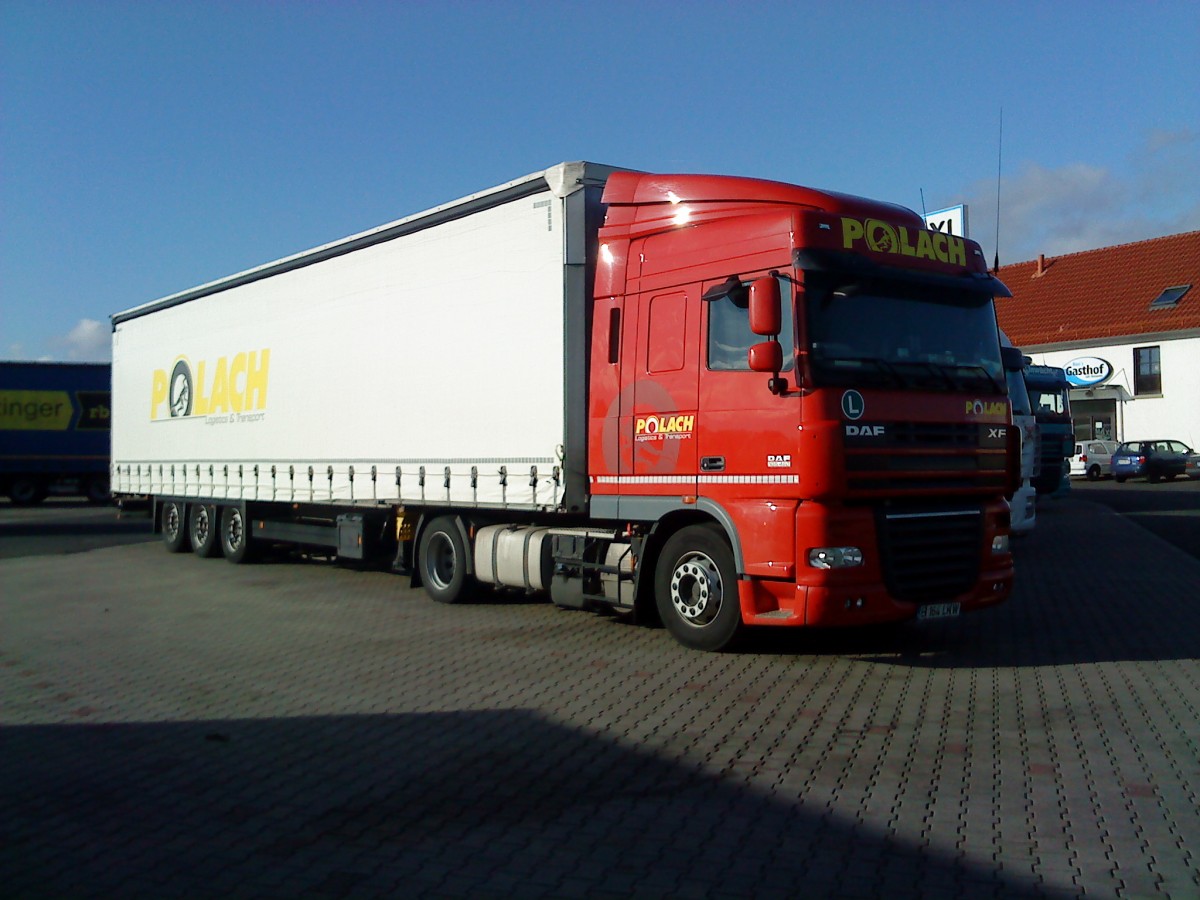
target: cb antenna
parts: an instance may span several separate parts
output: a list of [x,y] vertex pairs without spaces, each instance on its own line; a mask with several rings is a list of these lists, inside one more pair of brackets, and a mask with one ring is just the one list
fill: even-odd
[[[928,219],[927,213],[923,191],[923,188],[919,188],[922,208],[922,214],[923,218]],[[928,227],[928,224],[925,225]]]
[[1003,116],[1003,109],[1001,105],[1000,112],[998,151],[997,184],[996,219],[996,243],[993,269],[993,273],[998,272],[999,266],[1000,224],[1000,202],[1001,180],[1002,156]]

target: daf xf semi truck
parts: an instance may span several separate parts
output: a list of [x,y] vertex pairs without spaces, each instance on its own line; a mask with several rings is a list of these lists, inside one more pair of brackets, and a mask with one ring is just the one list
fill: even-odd
[[166,547],[245,562],[272,544],[316,546],[349,560],[383,555],[437,600],[452,604],[493,588],[544,593],[560,607],[613,610],[660,622],[687,647],[725,649],[749,626],[844,626],[954,616],[1003,602],[1013,581],[1008,502],[1021,474],[992,297],[1008,295],[973,241],[925,229],[918,214],[898,206],[789,184],[743,177],[647,174],[588,163],[566,163],[359,234],[114,315],[114,484],[117,494],[148,498]]
[[1029,363],[1025,366],[1024,376],[1029,397],[1039,431],[1040,450],[1039,471],[1033,482],[1038,494],[1047,495],[1070,490],[1069,462],[1074,450],[1074,431],[1070,409],[1070,385],[1063,368]]

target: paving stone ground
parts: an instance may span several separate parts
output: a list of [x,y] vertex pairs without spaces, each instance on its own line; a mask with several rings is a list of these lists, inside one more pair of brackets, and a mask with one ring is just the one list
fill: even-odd
[[701,654],[677,646],[665,632],[516,597],[448,608],[431,602],[396,576],[309,562],[236,567],[139,544],[77,554],[0,560],[0,895],[7,897],[930,897],[1200,897],[1200,562],[1099,506],[1071,497],[1042,507],[1036,533],[1017,543],[1018,589],[1003,608],[929,626],[836,633],[769,632],[737,654]]

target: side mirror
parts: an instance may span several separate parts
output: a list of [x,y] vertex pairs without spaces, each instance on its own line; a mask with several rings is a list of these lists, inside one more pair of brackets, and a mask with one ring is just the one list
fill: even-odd
[[776,374],[782,369],[783,358],[781,345],[778,341],[772,340],[752,345],[748,352],[748,361],[749,367],[752,371]]
[[749,286],[749,322],[751,330],[754,334],[765,336],[779,335],[781,327],[781,296],[778,279],[768,276],[755,279]]
[[1006,480],[1006,498],[1011,499],[1020,488],[1023,482],[1021,467],[1022,445],[1021,430],[1013,425],[1009,425],[1005,434],[1006,442],[1005,470]]

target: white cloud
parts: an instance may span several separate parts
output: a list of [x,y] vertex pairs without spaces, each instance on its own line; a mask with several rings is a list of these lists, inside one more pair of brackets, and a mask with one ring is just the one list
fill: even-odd
[[56,340],[55,344],[64,347],[67,359],[77,361],[109,361],[111,357],[111,331],[108,324],[85,318],[80,320],[66,336]]
[[[1157,131],[1150,134],[1140,151],[1129,160],[1128,170],[1120,172],[1079,162],[1052,169],[1026,162],[1016,173],[1001,179],[1000,208],[1000,266],[1036,258],[1039,253],[1054,256],[1200,229],[1200,133],[1184,130],[1173,132]],[[996,181],[979,181],[959,200],[970,206],[971,236],[982,244],[990,263],[996,250]]]

